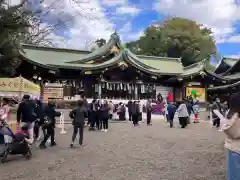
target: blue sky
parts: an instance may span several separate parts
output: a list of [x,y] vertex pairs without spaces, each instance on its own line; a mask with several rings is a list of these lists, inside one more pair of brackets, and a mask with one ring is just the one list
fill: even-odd
[[[62,28],[57,27],[54,34],[49,35],[48,39],[52,39],[53,43],[60,47],[80,49],[89,49],[94,45],[94,41],[99,38],[109,39],[110,35],[116,30],[124,42],[136,40],[141,36],[146,28],[153,23],[162,22],[167,18],[172,17],[179,17],[191,19],[212,29],[214,37],[217,43],[217,49],[221,55],[231,57],[240,57],[240,0],[157,0],[86,0],[86,3],[81,3],[84,1],[64,0],[44,0],[41,6],[45,8],[52,6],[53,8],[49,16],[44,18],[43,27],[49,22],[52,22],[58,20],[65,21],[66,18],[70,18],[72,21]],[[30,0],[39,5],[40,0]],[[17,2],[21,0],[13,0]]]

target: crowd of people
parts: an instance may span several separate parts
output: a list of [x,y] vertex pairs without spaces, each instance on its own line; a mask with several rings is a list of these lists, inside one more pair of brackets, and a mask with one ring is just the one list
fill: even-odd
[[[147,124],[151,126],[151,117],[152,111],[151,100],[147,100],[146,104],[142,105],[139,101],[130,101],[126,104],[120,103],[116,108],[112,101],[94,99],[90,104],[87,100],[83,98],[77,102],[77,107],[70,111],[69,116],[72,119],[73,131],[70,147],[73,147],[77,134],[79,134],[79,145],[83,145],[83,134],[86,120],[89,127],[89,131],[95,131],[97,130],[107,132],[109,127],[108,121],[113,118],[113,114],[116,112],[121,120],[125,120],[126,111],[128,112],[129,118],[128,120],[133,122],[133,126],[137,126],[142,119],[143,105],[147,115]],[[219,128],[222,124],[222,129],[226,136],[225,146],[228,150],[228,179],[231,180],[240,179],[239,167],[240,157],[240,117],[239,112],[240,93],[236,93],[230,98],[229,102],[222,102],[218,97],[213,101],[210,107],[212,114],[213,126]],[[61,112],[56,111],[56,107],[54,102],[50,102],[45,106],[38,100],[31,100],[29,95],[24,95],[22,101],[19,105],[17,111],[17,121],[20,128],[20,121],[23,127],[27,127],[28,136],[27,141],[30,145],[39,138],[39,131],[42,130],[44,137],[40,145],[42,149],[46,148],[46,142],[50,137],[50,146],[56,146],[55,137],[55,131],[56,117],[61,116]],[[174,117],[178,117],[181,128],[187,127],[190,122],[191,116],[193,113],[193,123],[199,123],[199,101],[188,96],[184,101],[180,101],[177,103],[166,101],[165,110],[165,114],[172,129],[173,125]],[[9,109],[7,99],[2,99],[0,106],[0,119],[7,121],[7,114],[9,113]],[[226,121],[222,122],[221,117],[219,117],[219,113],[223,115]],[[0,134],[4,134],[3,129],[5,128],[0,128]]]
[[191,97],[187,97],[184,101],[178,101],[177,103],[173,102],[167,102],[165,106],[165,108],[166,112],[165,112],[167,120],[170,124],[171,129],[173,127],[175,114],[176,114],[179,120],[179,125],[180,123],[181,128],[183,128],[187,127],[188,124],[190,124],[191,115],[193,114],[194,116],[194,123],[198,123],[199,121],[199,101]]

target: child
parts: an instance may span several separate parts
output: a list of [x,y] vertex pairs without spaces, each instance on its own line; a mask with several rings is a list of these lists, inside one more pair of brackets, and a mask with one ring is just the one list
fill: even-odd
[[199,101],[198,100],[194,100],[193,105],[194,119],[194,123],[199,123]]

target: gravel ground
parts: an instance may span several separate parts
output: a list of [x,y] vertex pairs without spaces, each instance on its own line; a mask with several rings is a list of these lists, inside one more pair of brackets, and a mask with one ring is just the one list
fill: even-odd
[[1,180],[64,180],[68,179],[95,180],[188,180],[222,180],[226,179],[225,164],[225,151],[223,147],[223,142],[224,138],[221,132],[219,132],[212,128],[208,122],[204,122],[197,124],[192,124],[186,129],[175,128],[170,129],[166,123],[162,121],[154,121],[152,126],[147,126],[142,123],[140,128],[133,128],[130,123],[111,123],[109,132],[85,132],[84,147],[71,149],[68,148],[71,131],[69,126],[67,134],[61,135],[57,132],[57,138],[58,146],[41,150],[34,148],[32,160],[26,161],[23,157],[15,156],[9,157],[9,161],[5,164],[0,164],[0,168]]

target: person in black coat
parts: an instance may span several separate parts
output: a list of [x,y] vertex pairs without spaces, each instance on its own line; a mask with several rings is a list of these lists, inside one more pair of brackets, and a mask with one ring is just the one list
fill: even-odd
[[186,99],[185,102],[188,112],[188,114],[189,114],[187,123],[190,124],[190,118],[193,111],[193,105],[190,98],[190,100],[188,99]]
[[98,118],[98,114],[99,106],[95,98],[90,105],[90,109],[89,107],[90,111],[89,117],[90,119],[90,124],[89,131],[93,131],[95,130],[94,127],[96,123],[97,125]]
[[130,99],[130,101],[128,101],[127,107],[128,107],[129,121],[132,121],[132,109],[133,103]]
[[108,126],[109,112],[109,108],[107,100],[104,100],[104,101],[100,108],[100,112],[101,124],[101,131],[107,132],[108,130]]
[[44,112],[45,116],[43,124],[44,130],[45,128],[47,132],[43,140],[40,144],[40,148],[42,149],[46,148],[46,142],[50,136],[51,140],[51,146],[55,146],[56,145],[55,138],[55,131],[56,117],[60,117],[61,115],[61,113],[56,111],[55,108],[55,103],[53,102],[49,102],[47,106],[44,107]]
[[132,108],[132,117],[133,125],[136,126],[138,125],[140,112],[140,108],[138,103],[136,102],[138,101],[134,101]]
[[167,107],[168,115],[167,113],[169,124],[170,122],[170,126],[172,129],[173,125],[173,122],[174,118],[177,108],[177,106],[175,104],[171,103],[169,103]]
[[[35,101],[36,109],[37,118],[34,125],[34,130],[35,140],[38,140],[40,137],[39,131],[40,127],[42,124],[44,117],[44,112],[43,105],[41,101],[36,99]],[[45,136],[45,132],[43,129],[43,133]]]
[[17,111],[17,122],[19,127],[21,122],[27,125],[28,127],[29,138],[29,142],[31,142],[31,144],[34,140],[34,122],[36,121],[37,117],[37,111],[35,102],[32,100],[30,100],[30,96],[28,95],[24,95],[22,101],[19,105]]
[[88,112],[83,100],[79,100],[78,103],[78,107],[74,109],[69,113],[69,117],[74,120],[72,121],[73,129],[72,141],[70,145],[70,147],[73,147],[74,143],[74,142],[76,138],[77,133],[79,132],[79,145],[82,146],[83,142],[83,136],[85,121],[88,117]]

